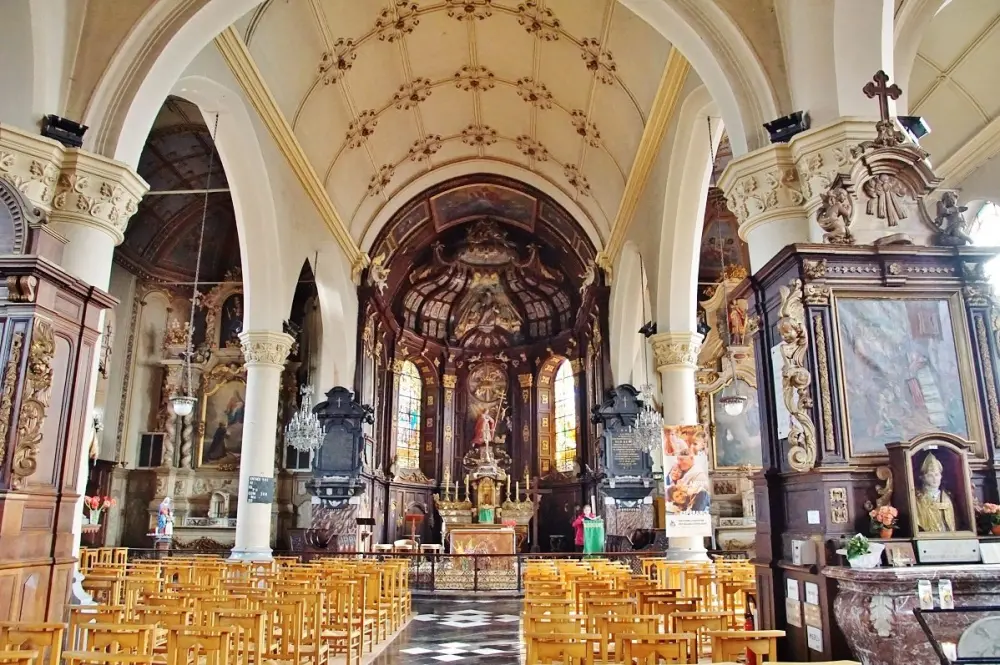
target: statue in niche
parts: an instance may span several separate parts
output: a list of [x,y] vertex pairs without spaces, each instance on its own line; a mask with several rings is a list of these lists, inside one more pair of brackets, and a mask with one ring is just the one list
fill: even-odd
[[496,424],[495,419],[490,415],[488,407],[478,417],[475,424],[474,433],[471,443],[475,446],[479,446],[493,442]]
[[220,336],[220,347],[239,346],[239,335],[242,331],[243,303],[243,294],[236,293],[228,297],[223,304],[221,313]]
[[173,532],[173,524],[174,520],[173,516],[172,501],[168,495],[161,502],[158,509],[157,526],[156,535],[167,536],[172,536]]
[[931,533],[952,532],[956,530],[955,511],[954,505],[948,492],[941,487],[944,473],[943,465],[933,453],[929,453],[925,457],[920,467],[920,488],[916,493],[916,508],[918,531]]

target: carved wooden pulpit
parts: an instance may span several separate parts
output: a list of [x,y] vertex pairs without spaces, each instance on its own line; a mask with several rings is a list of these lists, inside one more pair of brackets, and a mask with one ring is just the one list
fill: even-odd
[[72,527],[80,493],[77,486],[83,461],[91,371],[96,370],[101,313],[117,303],[111,296],[76,279],[59,268],[64,241],[49,230],[41,216],[8,182],[0,180],[0,413],[0,619],[25,622],[64,621],[75,567]]

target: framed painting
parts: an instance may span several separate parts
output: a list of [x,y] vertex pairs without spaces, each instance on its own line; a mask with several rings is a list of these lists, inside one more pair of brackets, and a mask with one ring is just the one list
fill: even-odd
[[941,432],[981,442],[980,422],[973,385],[970,353],[966,345],[967,335],[959,295],[927,297],[915,293],[886,297],[838,294],[834,301],[843,396],[847,415],[844,434],[851,456],[886,456],[886,445],[932,432]]
[[[738,468],[744,466],[759,468],[762,464],[762,444],[759,402],[756,389],[739,378],[712,394],[712,420],[714,424],[713,453],[716,468]],[[724,394],[732,394],[746,396],[747,401],[741,414],[734,416],[727,414],[720,401]]]
[[238,466],[242,450],[246,386],[245,381],[238,379],[233,379],[217,384],[205,393],[202,400],[202,435],[198,453],[199,467],[234,467]]

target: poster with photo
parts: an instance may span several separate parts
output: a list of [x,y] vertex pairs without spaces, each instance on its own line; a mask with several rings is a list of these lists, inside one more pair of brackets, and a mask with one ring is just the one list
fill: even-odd
[[708,438],[704,425],[665,426],[663,430],[663,463],[665,498],[666,536],[687,537],[710,536],[712,532],[710,509],[711,503],[708,455],[707,456]]

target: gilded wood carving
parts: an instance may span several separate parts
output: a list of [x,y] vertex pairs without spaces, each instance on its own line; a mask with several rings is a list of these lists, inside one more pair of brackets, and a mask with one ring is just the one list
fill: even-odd
[[2,388],[0,395],[0,468],[2,466],[6,456],[6,443],[9,430],[13,407],[13,397],[16,389],[17,375],[20,364],[24,335],[23,331],[16,331],[12,338],[10,354],[4,373]]
[[801,280],[795,279],[787,286],[782,286],[779,291],[781,300],[777,330],[781,338],[780,349],[783,361],[781,372],[783,399],[792,420],[788,437],[789,445],[788,460],[791,467],[800,472],[809,471],[816,463],[816,428],[811,415],[813,400],[810,388],[811,375],[806,366],[808,347],[808,340]]
[[55,351],[54,331],[51,322],[42,318],[35,318],[29,346],[21,406],[18,418],[18,434],[16,447],[13,452],[11,485],[15,489],[22,487],[25,480],[34,473],[37,467],[37,456],[42,437],[42,429],[49,404],[53,374],[52,363]]

